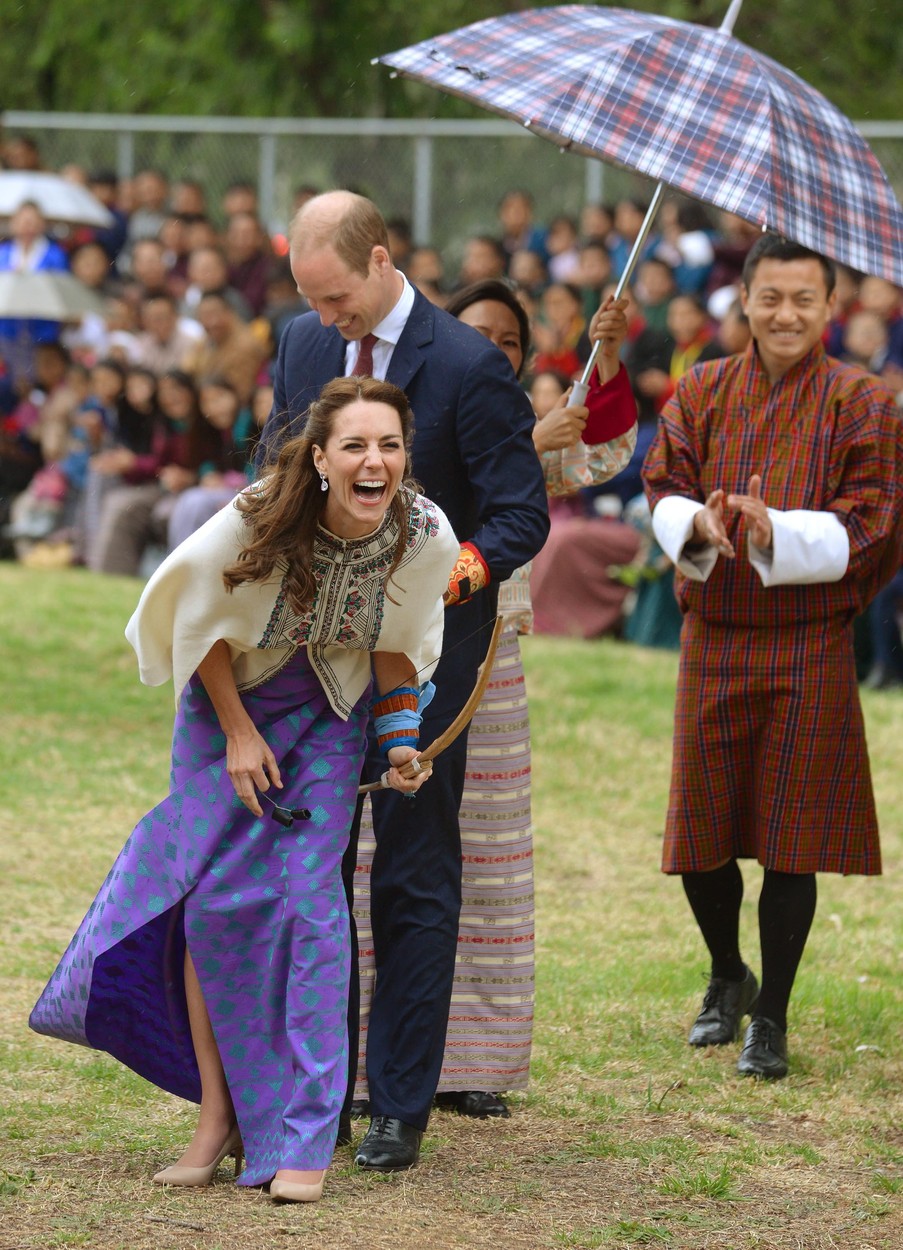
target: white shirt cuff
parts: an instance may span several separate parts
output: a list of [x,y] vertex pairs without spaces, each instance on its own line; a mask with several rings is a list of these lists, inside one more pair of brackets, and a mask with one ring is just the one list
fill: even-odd
[[768,514],[772,523],[773,537],[771,550],[765,551],[748,541],[748,557],[765,587],[792,584],[809,584],[835,582],[841,580],[848,568],[850,551],[848,532],[836,514],[824,511],[792,510],[783,512],[768,508]]
[[653,531],[660,546],[665,554],[685,576],[692,580],[703,582],[708,579],[717,562],[718,552],[714,545],[710,544],[690,552],[683,550],[693,536],[693,526],[695,515],[704,507],[700,503],[679,495],[671,495],[663,498],[655,506],[652,516]]

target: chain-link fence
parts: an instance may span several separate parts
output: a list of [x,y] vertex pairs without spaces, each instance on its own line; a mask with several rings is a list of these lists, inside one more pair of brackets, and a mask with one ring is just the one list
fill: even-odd
[[[553,145],[503,121],[289,120],[6,112],[2,120],[5,133],[28,133],[37,141],[46,167],[55,169],[72,162],[91,170],[109,167],[125,178],[145,167],[158,167],[172,180],[189,177],[203,184],[214,217],[226,187],[235,180],[248,180],[258,187],[262,217],[273,232],[284,230],[291,215],[294,190],[300,185],[352,187],[375,199],[386,216],[409,219],[416,242],[437,245],[454,265],[468,234],[497,232],[496,204],[507,189],[524,187],[534,196],[538,221],[563,212],[576,216],[584,204],[632,195],[648,198],[652,185],[648,180],[593,160],[559,152]],[[898,193],[903,199],[903,121],[859,124]]]

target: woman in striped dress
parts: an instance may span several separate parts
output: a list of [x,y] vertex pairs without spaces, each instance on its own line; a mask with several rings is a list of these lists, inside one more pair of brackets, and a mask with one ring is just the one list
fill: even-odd
[[[499,588],[499,611],[505,621],[486,694],[470,725],[465,785],[460,812],[463,870],[457,959],[444,1058],[436,1103],[478,1118],[509,1115],[499,1091],[520,1090],[527,1086],[532,1038],[534,987],[534,924],[529,719],[518,635],[532,631],[528,565]],[[566,397],[535,427],[534,442],[543,462],[548,493],[559,497],[608,480],[628,463],[636,439],[636,405],[618,351],[627,329],[622,307],[609,303],[594,316],[590,333],[603,344],[585,407],[566,408]],[[505,282],[490,280],[473,284],[452,297],[447,310],[491,339],[507,356],[519,377],[530,352],[529,320],[514,291]],[[355,893],[361,999],[358,1081],[352,1112],[366,1114],[365,1062],[368,1014],[374,975],[368,884],[374,844],[368,804],[361,825]]]

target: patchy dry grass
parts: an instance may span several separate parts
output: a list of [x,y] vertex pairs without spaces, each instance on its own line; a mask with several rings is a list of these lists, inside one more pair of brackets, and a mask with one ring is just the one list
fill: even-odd
[[[666,1247],[670,1250],[899,1250],[903,1245],[903,1062],[900,1051],[903,818],[903,697],[868,695],[866,709],[887,864],[883,880],[821,878],[818,916],[791,1007],[791,1076],[777,1085],[742,1082],[733,1071],[737,1048],[697,1053],[684,1042],[705,981],[705,958],[678,884],[659,875],[657,862],[669,767],[675,657],[620,646],[531,639],[525,644],[534,722],[539,974],[533,1081],[528,1097],[514,1097],[511,1121],[475,1123],[442,1112],[433,1116],[420,1167],[410,1174],[385,1177],[354,1174],[348,1150],[338,1150],[323,1202],[310,1207],[274,1206],[262,1192],[235,1189],[225,1168],[207,1191],[159,1190],[148,1182],[153,1171],[176,1156],[190,1132],[194,1110],[149,1086],[105,1056],[37,1037],[25,1028],[28,1011],[134,820],[158,797],[166,782],[170,693],[139,688],[121,629],[136,598],[136,584],[74,572],[45,574],[0,565],[0,670],[4,678],[4,732],[0,741],[0,937],[0,1250],[265,1250],[303,1245],[318,1250],[580,1250]],[[755,917],[759,872],[750,865],[743,923],[749,961],[756,967]]]

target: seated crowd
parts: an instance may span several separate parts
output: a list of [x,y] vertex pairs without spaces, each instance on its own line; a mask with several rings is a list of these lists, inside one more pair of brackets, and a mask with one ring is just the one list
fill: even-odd
[[[35,204],[25,203],[4,225],[0,270],[67,269],[98,296],[98,311],[66,323],[0,317],[0,554],[42,567],[78,563],[100,572],[146,576],[161,558],[251,479],[257,438],[272,403],[269,369],[287,322],[307,308],[294,285],[282,236],[272,239],[260,218],[254,184],[236,180],[213,207],[200,183],[144,168],[129,180],[68,165],[61,173],[88,186],[112,214],[112,226],[52,232]],[[592,637],[613,632],[645,644],[676,647],[680,621],[672,591],[673,570],[654,542],[638,475],[660,413],[682,373],[701,360],[745,350],[750,337],[738,298],[742,263],[759,230],[740,219],[676,197],[664,203],[627,288],[629,333],[622,351],[641,417],[637,447],[630,464],[611,482],[552,503],[553,531],[532,572],[536,631]],[[588,326],[593,313],[613,291],[644,219],[646,205],[632,199],[585,206],[578,219],[562,213],[541,224],[528,192],[513,189],[500,198],[494,228],[446,251],[414,238],[404,219],[389,221],[393,260],[419,290],[439,306],[471,282],[500,278],[511,282],[529,315],[535,351],[525,379],[539,422],[582,371],[589,355]],[[826,345],[830,353],[882,376],[903,401],[903,292],[885,280],[839,268],[837,308]],[[876,687],[903,685],[899,616],[903,606],[902,572],[874,603],[861,629],[861,677]],[[318,188],[299,186],[294,201],[299,208]],[[0,156],[14,166],[10,146]]]

